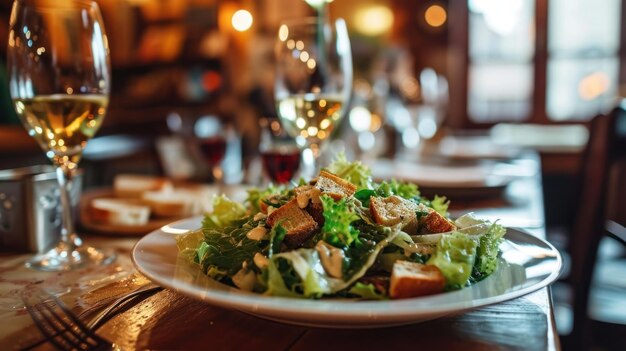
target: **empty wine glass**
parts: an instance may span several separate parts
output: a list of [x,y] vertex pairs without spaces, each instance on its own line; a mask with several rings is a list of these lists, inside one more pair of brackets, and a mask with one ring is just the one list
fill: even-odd
[[34,257],[26,263],[28,267],[41,270],[54,271],[68,270],[92,264],[108,264],[114,260],[115,254],[111,251],[86,246],[74,231],[69,191],[74,173],[88,140],[94,136],[104,119],[108,103],[110,80],[109,50],[100,12],[97,3],[87,0],[58,2],[30,0],[16,0],[13,4],[10,20],[7,62],[11,96],[17,113],[27,131],[38,143],[56,168],[57,178],[61,189],[62,217],[61,239],[54,249]]
[[350,43],[345,22],[342,18],[328,24],[323,17],[314,17],[284,22],[280,27],[276,44],[277,64],[275,86],[275,97],[278,115],[284,127],[302,149],[303,164],[307,168],[302,172],[309,178],[315,176],[319,170],[319,157],[325,142],[329,138],[343,116],[351,94],[352,84],[352,60]]

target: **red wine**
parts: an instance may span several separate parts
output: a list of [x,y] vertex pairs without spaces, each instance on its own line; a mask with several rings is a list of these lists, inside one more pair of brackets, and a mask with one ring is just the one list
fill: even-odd
[[226,148],[226,141],[223,137],[219,136],[209,138],[200,140],[199,143],[200,149],[204,157],[209,164],[213,166],[219,164],[225,156]]
[[298,170],[300,162],[300,150],[293,148],[295,149],[283,150],[269,150],[262,152],[263,166],[267,174],[272,181],[276,183],[286,183],[290,181]]

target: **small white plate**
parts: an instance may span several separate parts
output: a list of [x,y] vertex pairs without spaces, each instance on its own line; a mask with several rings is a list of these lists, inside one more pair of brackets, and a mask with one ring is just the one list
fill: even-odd
[[552,245],[527,233],[514,229],[508,229],[506,239],[501,246],[502,256],[498,269],[489,277],[469,287],[456,291],[418,298],[383,301],[361,301],[342,299],[305,300],[258,295],[239,290],[208,278],[196,267],[182,260],[178,261],[175,236],[200,226],[201,217],[195,217],[170,224],[145,236],[137,243],[132,252],[133,261],[140,272],[159,285],[217,306],[235,309],[263,318],[291,324],[331,328],[372,328],[415,323],[470,310],[479,307],[510,300],[535,291],[550,284],[558,277],[562,264],[561,256]]

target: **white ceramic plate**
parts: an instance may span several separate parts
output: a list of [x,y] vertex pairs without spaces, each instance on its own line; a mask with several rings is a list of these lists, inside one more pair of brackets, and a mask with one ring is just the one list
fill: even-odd
[[508,230],[505,242],[501,245],[502,257],[498,268],[491,276],[472,286],[457,291],[419,298],[384,301],[360,301],[340,299],[304,300],[264,296],[239,290],[215,281],[202,274],[200,270],[182,260],[178,263],[175,236],[200,226],[200,216],[173,223],[153,232],[139,240],[132,252],[133,261],[140,272],[161,286],[218,306],[235,309],[263,318],[298,325],[341,328],[371,328],[415,323],[469,310],[519,297],[544,287],[551,283],[558,277],[562,263],[559,253],[552,245],[527,233],[513,229]]

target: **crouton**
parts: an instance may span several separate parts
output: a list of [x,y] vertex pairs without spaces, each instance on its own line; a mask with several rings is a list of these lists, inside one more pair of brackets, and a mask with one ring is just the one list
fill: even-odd
[[394,264],[390,281],[390,286],[389,291],[390,297],[395,299],[415,297],[435,294],[443,291],[445,284],[445,278],[437,266],[431,265],[427,265],[406,261],[396,261]]
[[416,233],[418,228],[419,223],[415,212],[418,210],[418,205],[411,201],[397,196],[393,195],[385,198],[381,197],[370,197],[370,204],[369,208],[373,218],[376,223],[387,226],[392,226],[402,222],[403,225],[403,230],[410,234]]
[[438,233],[453,231],[457,229],[455,225],[443,216],[437,212],[429,208],[429,214],[421,218],[419,222],[421,229],[421,234]]
[[298,187],[294,189],[296,195],[296,199],[300,208],[304,208],[320,227],[324,224],[323,210],[323,206],[320,199],[321,190],[311,185],[304,185]]
[[316,182],[315,187],[321,190],[321,192],[330,196],[334,199],[337,200],[344,197],[348,197],[353,196],[357,189],[356,185],[353,184],[333,174],[326,171],[322,170],[319,175]]
[[290,201],[268,215],[266,223],[271,227],[280,222],[282,227],[287,231],[284,240],[285,244],[290,248],[295,248],[300,246],[313,235],[318,228],[317,222],[304,210],[299,207],[296,199],[295,198]]

